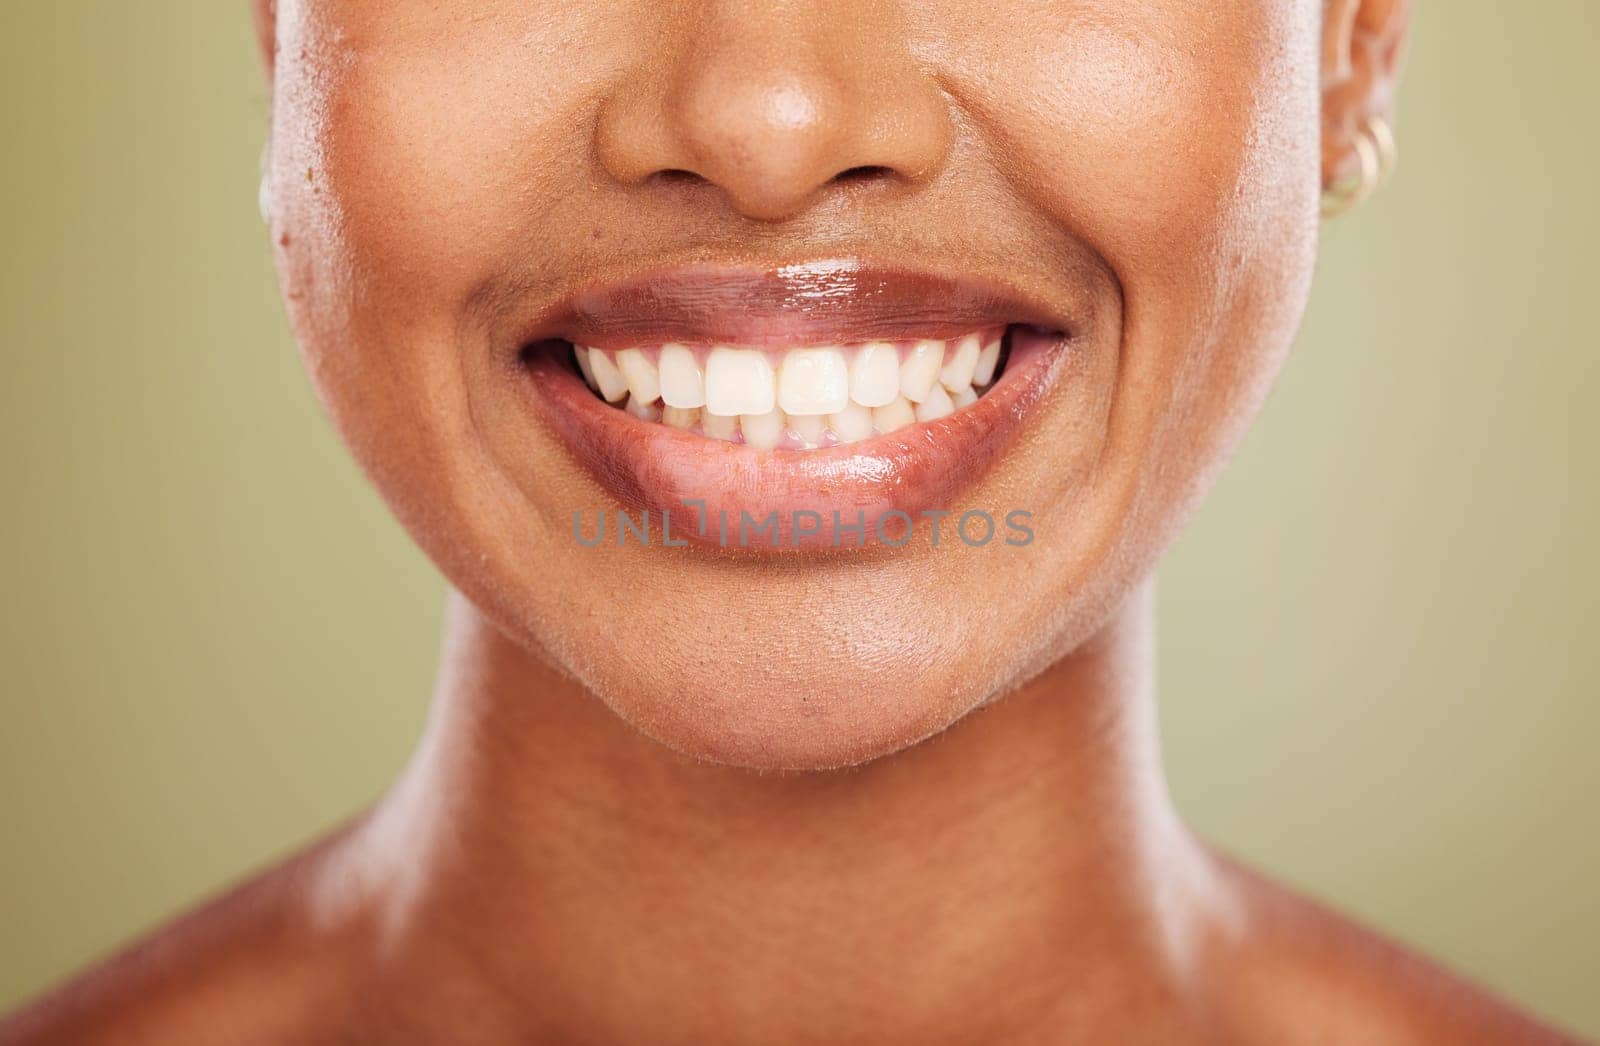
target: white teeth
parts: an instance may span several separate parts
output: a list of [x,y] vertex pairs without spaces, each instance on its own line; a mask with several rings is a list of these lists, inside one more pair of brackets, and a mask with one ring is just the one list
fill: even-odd
[[734,441],[737,437],[739,430],[739,418],[735,416],[723,416],[704,412],[701,416],[701,426],[703,434],[710,438],[728,441]]
[[997,336],[994,340],[984,345],[980,351],[972,377],[972,384],[976,386],[986,386],[991,382],[998,364],[1002,345],[1002,339]]
[[927,398],[915,408],[916,419],[921,422],[927,422],[946,416],[954,411],[955,407],[948,393],[942,385],[936,385],[931,389]]
[[800,415],[788,417],[788,428],[798,439],[810,446],[819,446],[827,429],[827,420],[824,416],[810,415]]
[[873,434],[873,415],[871,410],[857,403],[848,403],[843,410],[829,416],[828,421],[829,427],[841,443],[851,443],[868,438]]
[[876,408],[873,412],[873,421],[878,433],[887,433],[914,424],[916,420],[915,410],[911,402],[902,395],[887,405]]
[[746,444],[760,450],[769,450],[775,448],[781,439],[784,427],[784,418],[781,411],[774,410],[760,415],[745,415],[739,420]]
[[653,422],[662,421],[662,411],[660,405],[650,400],[645,400],[630,394],[624,408],[626,412],[642,420]]
[[774,373],[762,352],[719,347],[712,350],[708,358],[705,373],[706,410],[715,415],[762,415],[773,411],[776,402]]
[[641,419],[762,450],[823,447],[834,443],[847,444],[940,418],[974,403],[995,378],[1004,342],[999,336],[985,343],[983,332],[948,341],[925,339],[914,343],[903,360],[895,343],[871,342],[851,347],[799,347],[782,352],[721,346],[706,350],[675,343],[610,352],[574,344],[574,358],[585,382],[608,402]]
[[936,340],[918,341],[900,368],[900,390],[904,397],[914,403],[919,403],[928,396],[938,378],[942,363],[944,343]]
[[627,383],[631,397],[645,403],[650,403],[660,398],[660,386],[656,367],[639,349],[627,349],[618,353],[616,362],[618,369]]
[[849,380],[850,398],[864,407],[876,407],[888,404],[900,393],[900,369],[897,349],[892,344],[881,342],[864,344],[857,351],[850,369]]
[[947,390],[955,392],[972,384],[974,370],[980,354],[980,337],[976,333],[965,337],[956,342],[948,354],[939,376],[939,382]]
[[677,344],[667,344],[662,347],[659,360],[659,377],[661,398],[669,407],[692,408],[705,406],[705,391],[702,370],[692,350],[685,346]]
[[663,422],[669,426],[681,429],[691,429],[700,422],[701,412],[698,408],[685,408],[668,405],[663,408],[662,415]]
[[574,356],[581,373],[586,383],[594,390],[598,392],[598,384],[595,378],[589,358],[590,350],[582,345],[574,345]]
[[588,361],[594,381],[595,387],[602,397],[609,402],[619,402],[628,391],[627,381],[606,352],[591,348],[588,352]]
[[778,401],[784,412],[793,415],[826,415],[841,410],[849,400],[848,367],[843,353],[835,348],[792,350],[784,355],[778,381]]

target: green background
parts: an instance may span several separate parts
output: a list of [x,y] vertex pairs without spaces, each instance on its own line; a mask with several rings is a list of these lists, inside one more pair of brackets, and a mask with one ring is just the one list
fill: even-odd
[[[1329,228],[1307,328],[1259,424],[1163,571],[1161,673],[1169,772],[1180,805],[1202,832],[1259,865],[1574,1028],[1600,1034],[1600,724],[1583,636],[1595,622],[1595,409],[1578,406],[1596,387],[1597,18],[1592,2],[1455,0],[1422,4],[1399,127],[1403,161],[1395,182],[1357,214]],[[443,584],[368,489],[317,411],[282,320],[254,197],[266,102],[243,0],[7,2],[0,9],[4,372],[0,379],[0,564],[0,1010],[360,808],[398,771],[419,728],[434,660]]]

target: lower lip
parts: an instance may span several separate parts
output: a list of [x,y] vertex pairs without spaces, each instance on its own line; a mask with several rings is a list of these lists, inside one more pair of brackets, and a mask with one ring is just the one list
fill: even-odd
[[[896,545],[902,541],[905,515],[916,521],[925,512],[958,509],[953,501],[991,470],[1017,436],[1030,412],[1069,355],[1064,338],[1015,327],[1006,368],[993,388],[976,402],[943,418],[843,446],[807,451],[762,451],[645,421],[600,401],[559,354],[542,350],[527,354],[525,388],[535,411],[548,420],[571,454],[626,512],[650,512],[657,528],[670,512],[670,540],[712,547],[810,548],[857,544],[858,524],[868,544],[885,532]],[[741,518],[756,526],[776,513],[776,533],[762,532],[759,545],[736,540]],[[586,516],[596,506],[573,506]]]

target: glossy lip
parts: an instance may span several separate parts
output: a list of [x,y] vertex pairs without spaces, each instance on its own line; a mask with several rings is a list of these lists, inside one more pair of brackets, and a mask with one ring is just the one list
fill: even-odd
[[[747,547],[761,551],[855,545],[854,529],[835,530],[834,512],[846,529],[864,521],[867,545],[879,544],[878,533],[898,544],[905,523],[889,516],[980,507],[1001,517],[1016,506],[962,506],[953,500],[989,471],[1015,439],[1027,414],[1071,356],[1072,324],[995,285],[925,273],[875,268],[852,262],[827,262],[760,270],[695,266],[579,293],[538,320],[523,343],[524,390],[535,412],[549,423],[572,455],[626,511],[651,511],[654,543],[661,542],[660,513],[671,512],[671,538],[720,548],[736,542],[742,513],[758,523],[778,513],[776,541],[760,536]],[[761,451],[638,419],[596,398],[571,365],[563,340],[613,349],[668,341],[770,347],[949,337],[998,325],[1010,325],[1012,342],[1006,368],[991,390],[973,404],[946,417],[848,445],[809,451]],[[593,510],[610,506],[575,506],[592,534]],[[806,533],[815,521],[794,514],[810,511],[823,517],[819,534]],[[726,514],[729,537],[721,537],[719,514]]]
[[613,350],[667,342],[778,347],[957,337],[983,327],[1018,323],[1056,331],[1071,329],[1060,317],[1006,288],[979,280],[870,265],[852,259],[792,264],[772,269],[708,265],[685,266],[626,282],[581,291],[537,319],[522,337],[522,344],[555,338]]

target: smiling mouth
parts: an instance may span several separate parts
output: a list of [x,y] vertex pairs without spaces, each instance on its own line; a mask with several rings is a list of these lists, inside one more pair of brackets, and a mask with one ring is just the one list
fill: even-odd
[[1046,310],[985,283],[932,274],[873,268],[857,262],[824,262],[767,270],[692,266],[581,294],[554,308],[532,325],[520,348],[523,395],[572,456],[624,510],[678,513],[693,504],[700,518],[777,516],[779,545],[812,545],[791,532],[798,512],[875,527],[888,515],[946,510],[1005,455],[1039,399],[1073,356],[1071,330]]
[[945,417],[978,401],[1002,373],[1010,341],[1008,327],[978,330],[956,338],[866,342],[856,345],[777,348],[668,344],[631,347],[617,351],[572,345],[573,358],[587,385],[601,399],[638,419],[759,450],[816,450],[851,444]]

